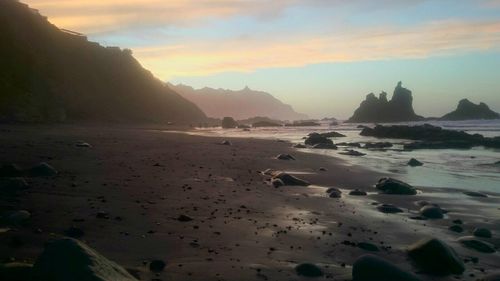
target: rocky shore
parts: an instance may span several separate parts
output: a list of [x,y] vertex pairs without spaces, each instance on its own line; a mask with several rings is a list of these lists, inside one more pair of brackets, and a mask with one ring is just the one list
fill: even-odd
[[[498,280],[500,233],[499,209],[500,195],[492,192],[475,192],[452,189],[434,189],[406,184],[393,175],[378,174],[356,166],[350,166],[340,160],[298,151],[287,142],[239,138],[235,139],[210,138],[164,131],[160,128],[144,128],[64,125],[48,127],[1,126],[0,150],[3,155],[0,172],[0,279],[23,280],[133,280],[300,280],[307,278],[327,280]],[[323,137],[314,134],[310,144],[324,141]]]

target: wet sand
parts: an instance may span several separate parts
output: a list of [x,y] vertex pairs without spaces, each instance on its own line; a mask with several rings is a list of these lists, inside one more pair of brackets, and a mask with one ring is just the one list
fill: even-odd
[[[220,145],[222,139],[166,132],[159,128],[89,126],[0,126],[1,165],[12,163],[27,167],[42,161],[50,164],[60,172],[57,176],[46,178],[26,178],[31,188],[17,196],[0,198],[0,211],[27,209],[32,215],[31,220],[25,225],[0,234],[0,259],[33,262],[42,250],[45,242],[63,235],[72,225],[83,230],[82,240],[105,256],[134,271],[144,280],[158,279],[165,280],[302,280],[294,271],[295,264],[305,262],[316,263],[327,275],[318,279],[350,280],[353,261],[362,254],[371,253],[352,245],[361,242],[371,242],[381,249],[375,253],[410,271],[419,273],[406,256],[405,248],[419,239],[430,236],[442,239],[455,249],[463,259],[479,258],[478,263],[466,262],[466,270],[459,280],[474,280],[494,270],[500,263],[500,253],[484,254],[465,248],[456,242],[457,237],[469,235],[474,227],[487,227],[493,231],[493,237],[487,241],[500,248],[500,195],[490,193],[488,198],[469,197],[458,190],[419,188],[419,194],[411,196],[377,194],[373,186],[383,175],[355,166],[348,166],[343,160],[298,151],[292,148],[290,143],[255,139],[229,139],[232,145]],[[312,183],[309,187],[272,187],[261,172],[267,168],[286,171]],[[443,220],[413,220],[419,208],[414,202],[425,199],[449,211]],[[406,211],[398,214],[386,214],[376,211],[376,202],[395,204]],[[149,272],[146,262],[155,259],[163,259],[167,264],[166,270],[158,275]],[[325,191],[329,186],[343,189],[342,199],[328,198]],[[448,230],[455,218],[464,221],[464,232],[460,234]],[[289,153],[298,160],[286,161],[273,159],[279,153]],[[456,280],[454,276],[436,277],[419,274],[423,280]],[[356,188],[367,191],[369,196],[349,196],[348,191]],[[91,148],[74,146],[79,140],[92,144]],[[176,219],[182,214],[193,219],[185,222]],[[99,211],[105,212],[107,218],[96,217]]]

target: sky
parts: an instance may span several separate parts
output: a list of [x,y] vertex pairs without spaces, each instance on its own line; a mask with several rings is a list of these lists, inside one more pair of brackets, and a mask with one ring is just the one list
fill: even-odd
[[117,46],[130,49],[143,66],[165,81],[190,85],[196,88],[208,87],[238,90],[248,86],[253,89],[269,92],[298,111],[315,118],[329,117],[348,118],[368,93],[385,91],[391,94],[398,81],[413,92],[415,112],[424,116],[440,116],[454,109],[461,98],[468,98],[474,102],[486,102],[493,110],[500,111],[500,0],[246,0],[25,0],[24,2],[37,9],[59,27],[84,33],[92,40],[107,46]]

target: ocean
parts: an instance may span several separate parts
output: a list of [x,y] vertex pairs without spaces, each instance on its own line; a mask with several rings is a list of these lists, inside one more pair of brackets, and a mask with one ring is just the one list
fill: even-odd
[[[343,123],[333,126],[323,121],[321,126],[311,127],[285,127],[257,128],[246,131],[239,129],[200,128],[192,132],[192,134],[221,137],[236,137],[283,140],[293,143],[303,143],[303,138],[312,132],[324,132],[335,131],[346,135],[346,137],[332,139],[335,143],[344,142],[377,142],[386,141],[395,144],[392,148],[384,150],[371,150],[360,148],[354,149],[367,154],[360,157],[338,154],[345,149],[334,150],[312,149],[300,149],[300,151],[324,155],[345,160],[345,165],[361,166],[404,181],[416,186],[424,187],[457,188],[475,191],[485,191],[500,192],[500,165],[492,165],[500,160],[500,149],[493,149],[481,147],[475,147],[471,149],[428,149],[409,151],[402,150],[403,143],[412,141],[397,139],[387,139],[359,136],[361,129],[356,127],[360,124],[350,123]],[[500,136],[500,120],[475,120],[473,121],[434,121],[399,123],[397,125],[418,125],[426,123],[452,130],[460,130],[472,134],[477,133],[487,137]],[[406,164],[412,157],[424,163],[421,167],[411,167]],[[370,127],[374,124],[362,124]]]

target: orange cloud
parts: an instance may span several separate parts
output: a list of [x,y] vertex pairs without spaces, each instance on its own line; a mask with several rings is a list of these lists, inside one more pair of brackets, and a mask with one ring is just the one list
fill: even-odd
[[168,45],[134,49],[135,56],[148,68],[164,79],[182,76],[205,75],[230,71],[252,71],[265,68],[294,67],[304,66],[308,64],[393,59],[423,58],[435,55],[449,55],[476,50],[498,49],[500,45],[500,22],[454,22],[447,21],[432,23],[407,29],[390,27],[347,32],[342,34],[310,35],[283,35],[277,38],[259,37],[218,41],[187,42],[181,45]]

